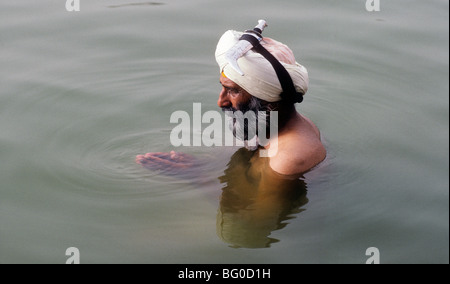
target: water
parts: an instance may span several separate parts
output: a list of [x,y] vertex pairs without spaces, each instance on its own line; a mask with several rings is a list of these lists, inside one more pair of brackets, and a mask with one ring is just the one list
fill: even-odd
[[[248,1],[164,0],[159,3],[134,0],[81,0],[81,13],[67,13],[63,1],[5,1],[0,5],[0,164],[1,196],[0,263],[66,263],[66,248],[78,247],[82,263],[366,263],[366,248],[378,247],[382,263],[449,263],[449,257],[449,52],[449,1],[381,0],[382,12],[368,13],[363,0],[335,1]],[[147,171],[134,163],[134,156],[151,151],[170,151],[170,115],[177,110],[192,112],[192,102],[201,102],[204,110],[217,110],[218,68],[214,60],[215,45],[225,30],[251,28],[259,18],[266,18],[271,26],[264,33],[289,45],[301,63],[310,70],[311,88],[298,110],[319,125],[329,153],[328,159],[321,167],[305,176],[306,193],[270,229],[265,244],[246,249],[244,244],[230,244],[218,234],[222,213],[234,205],[222,196],[227,165],[237,149],[197,147],[176,149],[211,162],[198,177],[178,179]],[[230,219],[239,228],[239,219]]]

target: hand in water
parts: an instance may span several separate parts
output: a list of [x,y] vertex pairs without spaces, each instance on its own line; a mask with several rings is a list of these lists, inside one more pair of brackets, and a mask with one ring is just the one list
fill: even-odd
[[138,155],[136,158],[136,162],[146,168],[150,170],[161,170],[169,173],[171,172],[176,173],[180,171],[187,170],[195,166],[196,164],[196,159],[189,155],[172,151],[168,153],[158,152],[148,153],[144,155]]

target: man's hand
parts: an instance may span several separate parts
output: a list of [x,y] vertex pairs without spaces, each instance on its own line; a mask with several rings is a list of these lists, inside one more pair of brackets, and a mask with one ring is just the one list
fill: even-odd
[[146,168],[150,170],[160,170],[169,173],[177,174],[191,168],[195,166],[196,160],[191,156],[183,153],[179,153],[172,151],[168,153],[158,152],[148,153],[144,155],[138,155],[136,158],[136,162]]

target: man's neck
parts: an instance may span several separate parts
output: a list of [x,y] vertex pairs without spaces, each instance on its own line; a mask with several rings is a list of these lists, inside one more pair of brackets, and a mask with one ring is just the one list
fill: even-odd
[[297,119],[298,115],[298,113],[294,105],[290,105],[292,106],[285,106],[287,107],[282,106],[278,111],[278,129],[279,133],[280,133],[285,130],[285,128],[289,125],[291,121]]

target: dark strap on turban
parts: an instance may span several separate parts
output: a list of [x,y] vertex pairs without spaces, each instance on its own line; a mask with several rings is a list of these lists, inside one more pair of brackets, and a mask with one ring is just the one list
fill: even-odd
[[303,100],[303,93],[297,92],[294,84],[292,79],[290,75],[284,66],[265,48],[261,44],[258,39],[253,36],[248,34],[244,34],[239,40],[245,40],[249,42],[254,46],[252,50],[260,54],[270,62],[274,69],[280,82],[283,91],[280,96],[283,100],[293,104],[297,103],[301,103]]

